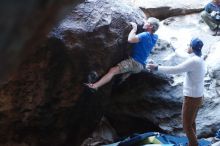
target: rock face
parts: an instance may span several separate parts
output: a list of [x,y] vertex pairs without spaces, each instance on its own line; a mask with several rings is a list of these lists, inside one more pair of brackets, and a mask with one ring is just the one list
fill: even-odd
[[[127,56],[129,48],[125,46],[127,43],[127,36],[131,29],[129,22],[134,21],[141,25],[143,21],[144,14],[139,10],[126,5],[122,3],[116,4],[117,3],[110,4],[104,1],[99,1],[89,2],[89,1],[84,5],[80,5],[64,20],[59,25],[54,31],[50,33],[50,37],[60,40],[67,48],[69,52],[75,56],[69,58],[79,67],[75,70],[81,70],[87,74],[93,70],[97,71],[99,75],[103,75],[114,63],[114,65]],[[132,14],[132,11],[138,11],[138,13]],[[77,60],[79,62],[74,62]]]

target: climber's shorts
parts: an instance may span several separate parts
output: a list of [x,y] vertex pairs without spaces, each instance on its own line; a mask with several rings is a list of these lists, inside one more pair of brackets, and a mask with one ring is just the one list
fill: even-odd
[[124,60],[117,64],[119,66],[120,72],[121,73],[125,73],[129,72],[133,73],[137,73],[141,72],[144,68],[144,66],[140,63],[136,61],[132,58],[131,58]]

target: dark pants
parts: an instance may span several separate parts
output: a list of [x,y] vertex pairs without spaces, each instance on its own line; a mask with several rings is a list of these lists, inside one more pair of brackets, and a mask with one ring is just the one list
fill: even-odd
[[198,143],[196,135],[196,125],[195,121],[199,108],[202,104],[202,97],[197,98],[189,97],[185,97],[184,100],[182,108],[182,114],[183,128],[189,141],[189,145],[187,146],[198,146]]

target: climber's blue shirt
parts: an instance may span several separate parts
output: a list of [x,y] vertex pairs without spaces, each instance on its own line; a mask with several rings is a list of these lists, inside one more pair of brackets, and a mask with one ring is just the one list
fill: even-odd
[[138,43],[134,43],[133,46],[132,53],[131,57],[138,62],[144,65],[146,65],[146,62],[147,58],[149,55],[152,49],[156,43],[156,42],[158,39],[158,35],[149,33],[150,32],[143,32],[137,35],[139,39],[139,42]]

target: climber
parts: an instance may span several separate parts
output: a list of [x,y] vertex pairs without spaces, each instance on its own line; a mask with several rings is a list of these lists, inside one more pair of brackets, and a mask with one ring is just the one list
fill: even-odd
[[138,73],[142,71],[146,66],[147,58],[149,55],[152,49],[155,45],[158,39],[158,35],[154,33],[158,30],[159,26],[159,20],[153,17],[151,17],[146,20],[145,18],[144,21],[143,29],[146,31],[138,34],[136,34],[137,30],[137,24],[133,22],[129,22],[132,26],[132,30],[130,32],[128,36],[128,42],[133,44],[131,57],[128,59],[122,61],[115,66],[110,69],[108,73],[101,78],[101,79],[94,83],[86,83],[85,85],[91,89],[97,90],[100,87],[104,85],[110,81],[115,75],[124,73],[125,74],[121,77],[123,78],[127,78],[130,74],[131,73]]

